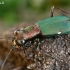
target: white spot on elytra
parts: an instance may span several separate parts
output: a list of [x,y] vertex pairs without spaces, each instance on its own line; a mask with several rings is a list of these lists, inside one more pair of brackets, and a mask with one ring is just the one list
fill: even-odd
[[61,32],[58,32],[58,34],[61,34]]

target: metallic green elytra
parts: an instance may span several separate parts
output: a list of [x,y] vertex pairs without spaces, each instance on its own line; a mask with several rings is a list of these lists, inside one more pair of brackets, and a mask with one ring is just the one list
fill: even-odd
[[69,18],[66,16],[54,16],[56,17],[47,18],[43,20],[36,23],[36,26],[37,24],[40,28],[42,35],[50,35],[61,34],[65,34],[70,32],[70,18]]

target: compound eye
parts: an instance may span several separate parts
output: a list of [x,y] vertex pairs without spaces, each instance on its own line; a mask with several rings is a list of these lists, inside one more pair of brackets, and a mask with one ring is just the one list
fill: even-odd
[[23,45],[25,43],[25,39],[22,39],[21,42]]

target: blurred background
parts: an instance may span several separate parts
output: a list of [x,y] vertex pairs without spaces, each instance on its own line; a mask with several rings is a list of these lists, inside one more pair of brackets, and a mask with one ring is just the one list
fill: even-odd
[[[2,34],[4,34],[5,32],[4,39],[6,35],[6,32],[4,31],[8,31],[10,30],[8,29],[13,29],[13,28],[18,26],[18,28],[20,24],[23,28],[22,24],[23,25],[25,26],[25,25],[29,26],[27,25],[32,25],[36,22],[40,20],[43,20],[45,18],[50,17],[50,13],[51,9],[52,6],[56,6],[63,9],[68,12],[70,12],[70,0],[0,0],[0,31],[0,38],[3,38],[3,35],[1,35]],[[12,46],[11,47],[12,43],[11,39],[6,39],[5,41],[1,41],[0,39],[0,66],[1,66],[6,57]],[[25,67],[25,62],[23,61],[26,61],[22,59],[24,58],[23,54],[19,56],[18,53],[15,52],[15,50],[10,54],[10,58],[9,56],[8,61],[5,67],[7,66],[8,69],[4,69],[6,70],[10,69],[8,67],[9,63],[11,67],[14,63],[15,66],[20,66],[18,65],[22,66],[21,65]],[[63,15],[63,12],[59,11],[60,10],[55,9],[54,16],[61,15]],[[9,32],[8,33],[8,37],[9,35],[12,36],[10,33],[11,32],[13,31],[11,31]],[[70,16],[70,15],[66,14],[64,14],[69,16]],[[27,61],[26,64],[28,64]],[[16,28],[13,30],[14,31]],[[16,68],[15,70],[17,70]]]
[[[14,26],[15,25],[23,23],[24,25],[24,22],[28,22],[29,24],[34,23],[45,18],[50,16],[50,11],[52,6],[57,6],[64,9],[65,10],[69,12],[70,6],[70,0],[0,0],[0,33],[6,30],[8,30],[8,28],[10,28]],[[55,10],[55,14],[53,15],[59,15],[60,14],[59,10]]]

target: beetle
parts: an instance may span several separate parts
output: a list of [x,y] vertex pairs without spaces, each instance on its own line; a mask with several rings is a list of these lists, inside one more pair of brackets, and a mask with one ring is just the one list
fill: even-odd
[[[1,68],[3,69],[5,63],[10,53],[13,49],[14,48],[17,46],[23,46],[21,47],[26,48],[26,46],[31,46],[32,42],[30,40],[32,39],[33,41],[35,37],[40,37],[38,38],[45,37],[56,36],[70,33],[70,18],[66,16],[57,16],[53,17],[54,10],[55,8],[60,10],[64,12],[65,13],[70,14],[70,13],[68,13],[62,9],[61,9],[57,7],[53,6],[51,9],[51,12],[50,17],[40,21],[36,22],[33,26],[29,26],[24,29],[20,30],[18,30],[14,31],[13,35],[14,35],[12,42],[13,42],[13,47],[12,48],[6,57],[3,63]],[[39,38],[37,41],[39,42]]]
[[66,16],[57,16],[53,17],[54,9],[55,8],[56,8],[68,14],[70,14],[70,13],[68,13],[65,11],[57,7],[53,6],[51,9],[51,13],[50,18],[47,18],[43,20],[36,22],[33,26],[29,26],[24,29],[20,30],[14,31],[14,39],[15,45],[24,46],[25,46],[25,43],[31,39],[38,35],[41,36],[46,37],[50,36],[48,37],[52,36],[61,35],[70,33],[70,18]]

